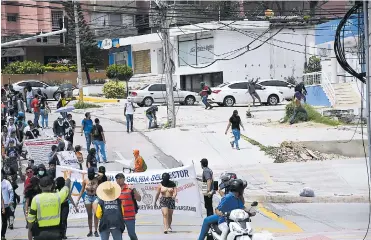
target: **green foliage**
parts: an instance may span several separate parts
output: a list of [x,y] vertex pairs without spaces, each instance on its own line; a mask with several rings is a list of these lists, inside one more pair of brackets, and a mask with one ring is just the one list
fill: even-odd
[[321,61],[319,57],[315,56],[311,56],[309,59],[309,62],[306,69],[305,68],[305,73],[307,73],[318,72],[322,70],[321,65]]
[[291,77],[287,77],[286,80],[288,82],[293,85],[296,85],[297,84],[296,80],[294,76],[289,76]]
[[13,62],[8,65],[3,69],[2,73],[5,74],[41,74],[44,72],[44,68],[42,64],[38,63],[39,62],[25,61],[21,62],[17,61],[18,62]]
[[108,66],[106,70],[106,76],[110,79],[114,79],[122,81],[128,81],[133,75],[133,70],[127,65],[114,64],[109,66]]
[[[323,116],[313,107],[307,104],[302,105],[306,111],[308,115],[308,121],[313,121],[313,122],[325,124],[325,125],[336,126],[340,124],[340,122]],[[293,101],[286,105],[285,112],[284,122],[288,122],[294,112],[295,105],[294,101]],[[296,118],[295,121],[296,122],[305,120],[303,113],[299,113]]]
[[109,81],[103,85],[103,94],[104,94],[106,98],[125,98],[126,96],[126,85],[124,82],[114,81]]
[[74,104],[75,109],[80,109],[95,108],[100,108],[103,106],[99,105],[85,102],[81,101],[79,101]]

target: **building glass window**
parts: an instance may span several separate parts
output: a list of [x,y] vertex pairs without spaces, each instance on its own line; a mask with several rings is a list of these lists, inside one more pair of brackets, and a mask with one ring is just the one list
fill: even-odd
[[103,27],[107,25],[108,25],[108,15],[105,13],[97,13],[93,12],[91,16],[91,22],[93,27]]
[[127,65],[127,52],[116,52],[118,53],[114,53],[114,58],[115,64],[120,64]]
[[8,13],[7,16],[7,21],[10,22],[17,22],[18,14],[14,13]]
[[178,36],[178,56],[179,66],[206,64],[214,61],[214,50],[213,35],[209,32],[204,32],[206,33],[201,33],[185,35]]
[[110,14],[109,17],[109,25],[112,26],[121,26],[122,24],[122,18],[121,14]]
[[52,29],[55,30],[59,30],[60,28],[60,24],[59,26],[60,21],[63,17],[63,11],[51,11],[52,25]]

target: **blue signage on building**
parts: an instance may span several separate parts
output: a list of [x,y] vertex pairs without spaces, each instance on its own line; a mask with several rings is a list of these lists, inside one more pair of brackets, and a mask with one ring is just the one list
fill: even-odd
[[[316,45],[334,41],[336,32],[336,30],[341,20],[342,19],[338,19],[336,20],[332,20],[328,22],[322,24],[316,25],[315,30],[315,43]],[[363,22],[363,13],[362,15],[361,13],[362,17],[358,18],[358,15],[352,15],[344,27],[344,31],[342,31],[341,37],[358,37],[359,26],[361,28],[362,28]]]

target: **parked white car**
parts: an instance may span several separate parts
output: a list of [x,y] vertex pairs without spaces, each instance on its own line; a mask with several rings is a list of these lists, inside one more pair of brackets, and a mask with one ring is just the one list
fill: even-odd
[[[144,86],[138,90],[130,90],[129,93],[128,99],[130,99],[139,106],[144,106],[148,107],[155,103],[166,103],[167,94],[166,93],[166,84],[156,83],[158,84],[152,84]],[[201,97],[197,93],[188,91],[179,90],[174,87],[174,102],[187,105],[193,105],[197,102],[201,101]]]
[[266,80],[259,80],[261,81],[257,82],[263,86],[275,87],[278,90],[282,92],[285,100],[291,100],[293,97],[295,93],[294,88],[295,90],[295,86],[287,81],[274,79],[268,79]]
[[[238,81],[230,83],[224,83],[216,87],[211,88],[212,92],[208,99],[211,103],[216,103],[220,106],[224,106],[231,107],[236,104],[241,105],[246,105],[253,102],[251,96],[248,92],[248,81]],[[283,100],[283,93],[275,88],[273,87],[264,87],[259,84],[256,84],[256,91],[260,97],[262,102],[271,105],[276,105]],[[258,100],[254,101],[259,104]]]
[[37,80],[23,80],[25,81],[20,81],[16,83],[12,84],[15,91],[20,91],[18,92],[24,93],[24,89],[27,84],[30,84],[32,88],[33,95],[37,94],[36,93],[39,88],[43,94],[47,96],[47,99],[52,99],[59,100],[60,96],[60,91],[65,92],[67,98],[72,98],[72,93],[74,88],[71,84],[51,85],[47,83]]

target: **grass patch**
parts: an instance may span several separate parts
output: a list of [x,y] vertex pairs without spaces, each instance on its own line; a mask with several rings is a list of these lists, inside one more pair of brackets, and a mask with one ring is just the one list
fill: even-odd
[[[308,115],[308,121],[310,121],[327,125],[333,126],[337,126],[341,124],[342,123],[337,120],[322,116],[314,107],[307,104],[302,105],[306,111]],[[284,121],[282,122],[288,122],[294,112],[294,102],[290,102],[290,103],[286,105],[285,112]],[[295,119],[295,123],[299,122],[304,120],[304,115],[300,112]]]
[[241,138],[253,145],[259,147],[261,151],[265,152],[268,155],[275,156],[276,149],[279,147],[267,146],[266,146],[257,141],[246,136],[241,134]]
[[101,108],[102,106],[95,104],[85,102],[81,101],[79,101],[74,104],[75,109],[80,109],[95,108]]

